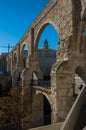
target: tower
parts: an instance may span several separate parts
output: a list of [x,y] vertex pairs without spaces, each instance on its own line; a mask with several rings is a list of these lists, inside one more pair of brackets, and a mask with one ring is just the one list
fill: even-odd
[[49,48],[48,45],[48,41],[46,39],[44,42],[44,49],[48,49]]

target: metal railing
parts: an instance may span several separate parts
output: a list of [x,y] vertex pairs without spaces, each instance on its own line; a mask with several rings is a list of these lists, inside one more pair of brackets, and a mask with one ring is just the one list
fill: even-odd
[[44,87],[45,86],[49,87],[50,85],[50,80],[44,81],[46,80],[31,80],[31,85],[42,86]]

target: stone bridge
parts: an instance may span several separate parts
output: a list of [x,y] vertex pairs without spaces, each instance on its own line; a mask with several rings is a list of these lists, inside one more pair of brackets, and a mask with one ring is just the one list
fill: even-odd
[[[85,33],[86,29],[86,0],[50,0],[50,2],[49,3],[37,18],[24,35],[16,45],[7,57],[7,69],[8,73],[12,76],[12,83],[13,87],[15,87],[19,78],[21,78],[22,82],[23,93],[23,97],[26,101],[24,105],[27,109],[27,115],[23,120],[24,125],[25,123],[26,128],[37,127],[35,126],[40,126],[47,123],[45,120],[49,117],[49,123],[63,122],[69,111],[75,99],[74,93],[75,81],[75,74],[77,74],[86,84],[86,37]],[[38,52],[38,45],[40,37],[43,31],[49,24],[52,24],[56,31],[58,32],[60,40],[59,39],[56,61],[53,65],[51,69],[50,78],[51,76],[50,82],[50,86],[42,85],[43,82],[44,84],[43,78],[43,74],[40,68]],[[32,84],[33,72],[35,72],[37,79],[35,80],[42,80],[41,85],[37,84]],[[26,46],[28,47],[27,56],[25,60],[24,57],[25,53],[24,51],[24,47]],[[49,108],[49,114],[43,111],[47,111],[45,106],[46,106],[47,103]],[[26,60],[25,62],[23,61]]]

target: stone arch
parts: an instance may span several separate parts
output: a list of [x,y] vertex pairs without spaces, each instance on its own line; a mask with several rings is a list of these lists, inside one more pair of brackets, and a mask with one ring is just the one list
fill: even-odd
[[51,105],[52,105],[51,100],[47,93],[45,93],[41,91],[37,91],[33,98],[38,102],[38,100],[36,100],[36,96],[38,99],[39,94],[41,97],[41,95],[45,96],[50,104]]
[[[56,64],[57,66],[54,70],[54,65],[52,68],[51,75],[52,77],[53,72],[57,72],[54,74],[57,75],[56,78],[57,76],[56,81],[58,79],[59,81],[58,77],[62,75],[63,75],[63,78],[65,74],[65,76],[69,76],[70,73],[71,79],[71,80],[66,80],[71,83],[72,80],[72,84],[74,81],[75,73],[79,75],[82,79],[85,83],[86,82],[85,75],[86,74],[85,63],[83,60],[81,61],[77,59],[74,61],[72,61],[73,59],[70,61],[71,60],[67,61],[59,62],[59,65],[58,63],[53,64],[55,65]],[[66,78],[62,79],[64,80]],[[59,82],[58,80],[57,82]]]
[[[70,23],[74,22],[73,21],[73,20],[69,22],[70,21],[65,21],[64,19],[65,22],[64,23],[60,22],[62,23],[58,22],[56,23],[55,21],[50,19],[48,21],[46,18],[45,23],[43,20],[43,23],[38,25],[36,32],[35,33],[34,48],[34,56],[35,58],[33,59],[37,59],[38,55],[37,50],[38,42],[40,38],[42,32],[47,26],[47,25],[51,24],[54,28],[58,34],[59,35],[59,39],[58,48],[59,51],[57,51],[57,55],[56,59],[62,59],[67,60],[68,58],[68,53],[69,45],[73,43],[72,42],[71,37],[73,33],[72,29],[73,31],[73,27]],[[59,21],[61,20],[62,21],[60,17],[59,16],[61,14],[58,14]],[[69,26],[70,24],[71,28],[69,27],[68,31],[67,29],[67,26]],[[63,32],[62,30],[63,27]],[[67,33],[62,33],[65,32]]]
[[41,94],[45,96],[49,102],[52,108],[52,106],[51,97],[46,93],[41,91],[37,91],[36,94],[37,96],[37,94]]
[[42,79],[42,75],[40,71],[39,73],[39,68],[37,72],[36,65],[33,63],[31,67],[27,68],[24,68],[21,75],[23,82],[24,83],[28,84],[26,85],[30,85],[34,82],[31,81],[33,81],[32,76],[34,71],[36,77],[38,78],[36,79]]
[[[58,117],[57,121],[61,120],[63,121],[67,115],[73,103],[76,98],[75,93],[75,73],[79,74],[79,75],[83,80],[86,84],[86,70],[85,68],[86,62],[82,60],[78,59],[71,59],[71,60],[63,62],[60,61],[60,62],[54,64],[51,72],[51,89],[53,94],[54,92],[54,95],[52,95],[55,100],[52,102],[57,106],[53,106],[56,108],[52,108],[55,110]],[[61,103],[61,105],[59,108],[59,104]],[[81,70],[81,74],[80,72]]]
[[[86,77],[86,72],[85,63],[86,65],[85,61],[81,60],[83,61],[81,61],[77,59],[74,61],[72,61],[73,59],[71,61],[59,62],[59,65],[58,63],[54,63],[58,65],[57,66],[55,69],[53,67],[51,72],[51,76],[53,76],[52,79],[54,77],[52,74],[55,74],[53,72],[56,72],[55,75],[57,75],[56,78],[57,83],[58,82],[56,86],[57,89],[59,86],[58,84],[60,83],[64,84],[68,82],[70,83],[71,85],[71,82],[73,86],[75,81],[75,79],[74,81],[75,75],[76,74],[83,80],[84,84],[86,84],[86,80],[85,75]],[[67,82],[65,82],[65,78],[64,77],[70,77],[70,81],[68,78],[67,81]],[[60,80],[61,75],[63,78],[63,81],[62,78]],[[51,80],[52,84],[53,84],[53,83]]]
[[[41,60],[43,56],[42,57],[43,53],[42,50],[39,49],[38,51],[38,45],[40,38],[42,34],[45,29],[45,27],[46,29],[48,25],[52,25],[54,31],[55,30],[57,32],[57,36],[58,38],[58,34],[55,23],[50,21],[51,20],[46,20],[41,26],[40,24],[40,28],[39,26],[35,39],[34,48],[34,61],[37,59],[38,64],[40,69],[43,74],[43,79],[46,80],[50,80],[50,72],[52,65],[52,64],[56,62],[56,50],[55,50],[48,48],[46,49],[49,49],[47,52],[45,48],[44,52],[45,64],[44,64],[42,60]],[[44,42],[45,45],[45,41],[46,42],[48,46],[48,42],[46,39]],[[48,61],[50,60],[50,61],[50,65]],[[50,58],[51,59],[53,60],[51,62]],[[46,59],[45,57],[46,54]],[[58,45],[58,42],[57,43]]]
[[25,42],[24,41],[21,45],[20,50],[20,55],[22,55],[25,45],[28,49],[29,51],[28,44]]
[[[54,123],[57,122],[62,121],[62,123],[65,119],[74,101],[74,97],[73,99],[74,94],[74,90],[73,85],[74,81],[74,77],[75,63],[74,63],[70,61],[60,61],[56,63],[55,63],[52,68],[51,73],[51,85],[52,97],[56,100],[53,100],[53,104],[56,104],[54,105],[53,106],[53,111],[55,112],[54,117]],[[56,115],[58,116],[55,116]]]
[[[42,33],[45,28],[50,24],[51,24],[58,34],[57,29],[57,28],[55,24],[54,23],[54,22],[49,21],[45,20],[47,21],[43,23],[39,28],[35,38],[35,51],[38,47],[38,43]],[[58,28],[58,30],[59,30],[59,29]]]
[[[44,93],[36,93],[33,98],[32,110],[33,116],[33,120],[36,116],[36,119],[34,123],[35,126],[48,125],[47,123],[51,124],[51,115],[51,105],[48,99]],[[45,112],[45,107],[50,107],[48,108],[50,113],[47,114],[50,114],[50,115],[48,115],[46,116],[50,116],[50,117],[49,117],[46,119],[50,121],[46,123]],[[46,104],[50,106],[45,106],[45,104],[46,100],[48,104]]]
[[[39,23],[37,23],[34,29],[35,35],[35,40],[34,45],[36,49],[37,45],[36,43],[38,42],[36,42],[39,36],[38,36],[41,29],[43,28],[48,24],[52,24],[58,32],[58,33],[60,37],[60,41],[67,39],[65,38],[70,38],[70,37],[73,33],[74,26],[73,25],[73,17],[71,16],[73,16],[72,12],[73,14],[72,9],[74,8],[71,8],[73,5],[71,0],[67,0],[64,4],[64,1],[54,1],[52,2],[51,0],[50,4],[53,6],[50,6],[50,10],[47,10],[48,8],[45,9],[43,13],[46,15],[41,16],[43,15],[40,15],[39,19],[40,17]],[[65,13],[64,11],[65,8]],[[65,42],[66,44],[66,41]]]
[[[25,42],[21,45],[20,52],[20,57],[22,58],[20,58],[23,63],[23,64],[24,69],[27,65],[28,60],[29,56],[29,51],[28,46],[26,42]],[[26,49],[25,50],[25,48],[26,48]]]
[[18,58],[16,50],[13,55],[13,70],[15,70],[17,66]]

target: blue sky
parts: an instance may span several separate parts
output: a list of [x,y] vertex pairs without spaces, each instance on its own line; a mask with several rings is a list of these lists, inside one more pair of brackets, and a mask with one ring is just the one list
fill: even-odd
[[[7,52],[7,48],[5,49],[6,48],[1,48],[1,46],[8,46],[9,42],[11,46],[15,46],[15,45],[23,35],[29,27],[40,13],[44,8],[46,5],[50,0],[0,0],[0,53],[3,52]],[[51,48],[56,48],[57,44],[57,39],[58,39],[56,31],[54,30],[52,26],[48,26],[43,32],[41,37],[40,42],[41,43],[43,44],[43,42],[46,38],[49,42],[50,49]],[[49,32],[51,33],[50,35]],[[53,38],[54,35],[54,40]],[[50,31],[48,30],[50,29]],[[40,47],[42,47],[41,45]]]

